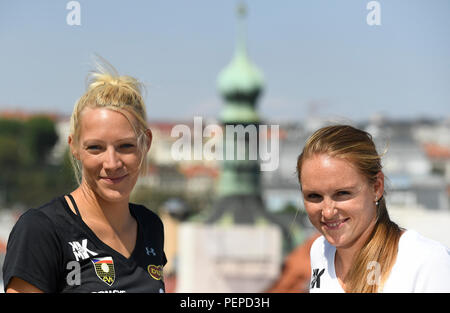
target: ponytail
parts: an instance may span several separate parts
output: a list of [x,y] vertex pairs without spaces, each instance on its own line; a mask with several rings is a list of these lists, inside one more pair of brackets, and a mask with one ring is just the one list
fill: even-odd
[[381,291],[384,284],[387,279],[392,268],[395,263],[398,249],[398,244],[401,234],[401,230],[397,224],[391,221],[387,210],[384,195],[379,201],[377,208],[377,221],[373,231],[369,238],[355,258],[351,267],[345,278],[346,286],[346,292],[367,293],[372,293]]

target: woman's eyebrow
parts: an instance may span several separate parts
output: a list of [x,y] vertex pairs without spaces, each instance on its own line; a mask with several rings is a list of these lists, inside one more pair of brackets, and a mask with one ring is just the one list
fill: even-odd
[[[334,191],[351,190],[359,189],[361,188],[357,185],[343,185],[342,187],[340,186],[336,188],[334,188]],[[302,188],[301,191],[304,193],[317,193],[319,192],[315,189],[306,188]]]
[[[100,143],[104,142],[104,139],[100,138],[88,138],[84,140],[83,139],[83,144],[94,142],[92,143]],[[132,137],[128,137],[122,138],[115,140],[115,142],[130,141],[135,141],[138,139],[134,136]]]
[[337,187],[336,191],[347,191],[345,190],[355,191],[357,192],[361,190],[362,188],[362,186],[358,185],[347,185],[346,187],[338,188]]
[[338,190],[343,190],[354,189],[358,187],[355,185],[345,185],[343,186],[335,189]]
[[129,141],[136,141],[137,139],[134,135],[133,137],[129,137],[123,138],[116,140],[116,142]]

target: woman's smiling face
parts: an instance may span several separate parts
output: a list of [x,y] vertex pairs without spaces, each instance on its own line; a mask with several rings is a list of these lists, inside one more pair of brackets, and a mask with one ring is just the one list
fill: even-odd
[[135,185],[139,175],[141,160],[141,154],[137,146],[137,138],[130,121],[134,121],[134,117],[126,112],[119,112],[104,108],[85,108],[81,115],[79,140],[76,147],[72,139],[69,139],[74,155],[81,161],[83,174],[82,182],[99,196],[105,200],[110,201],[118,201],[127,199]]
[[332,157],[325,154],[315,154],[309,158],[305,159],[301,168],[300,179],[305,208],[311,222],[325,237],[330,244],[337,247],[350,247],[357,242],[364,241],[371,232],[376,221],[376,207],[375,202],[382,196],[384,187],[382,171],[378,175],[374,184],[370,184],[367,178],[360,173],[350,162],[342,158]]

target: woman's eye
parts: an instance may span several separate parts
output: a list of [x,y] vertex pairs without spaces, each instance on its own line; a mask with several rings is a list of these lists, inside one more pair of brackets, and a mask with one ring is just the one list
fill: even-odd
[[122,144],[120,147],[124,149],[133,148],[134,146],[134,144]]
[[91,146],[87,146],[87,150],[99,150],[102,148],[98,145],[89,145]]
[[351,195],[352,196],[351,192],[347,191],[338,191],[336,194],[336,199],[339,200],[346,200],[350,199]]
[[310,194],[308,194],[307,197],[308,199],[315,200],[319,199],[322,197],[318,194],[314,193]]

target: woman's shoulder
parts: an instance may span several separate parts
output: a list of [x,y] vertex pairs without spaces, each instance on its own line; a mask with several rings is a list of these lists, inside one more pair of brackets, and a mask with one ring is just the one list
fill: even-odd
[[398,249],[397,262],[401,264],[404,267],[412,270],[414,268],[421,271],[426,269],[435,270],[439,268],[443,268],[450,273],[450,250],[443,244],[437,241],[424,236],[414,230],[407,230],[400,238]]
[[24,213],[21,214],[16,223],[14,228],[18,231],[25,229],[30,233],[36,233],[40,235],[44,233],[53,234],[65,232],[68,226],[74,223],[67,213],[68,208],[64,208],[65,204],[64,196],[59,196],[40,206],[27,209]]
[[38,208],[31,208],[22,213],[9,234],[7,249],[14,250],[13,248],[30,250],[30,244],[34,247],[38,247],[42,249],[49,245],[53,247],[60,244],[61,227],[59,226],[55,217],[59,213],[54,213],[58,206],[54,202],[59,200],[55,199]]
[[41,224],[39,225],[45,224],[49,226],[54,224],[55,215],[57,215],[62,207],[61,197],[56,197],[50,201],[38,207],[29,208],[22,214],[20,216],[17,222],[25,224]]
[[450,282],[445,278],[450,276],[450,256],[448,248],[439,242],[426,237],[413,230],[407,230],[400,238],[398,250],[397,260],[392,271],[392,276],[386,284],[386,291],[419,292],[450,292]]
[[449,253],[449,249],[443,244],[435,240],[426,237],[414,230],[407,230],[401,235],[399,243],[399,253],[406,253],[416,257],[420,259],[428,259],[433,256],[438,257],[450,258]]

